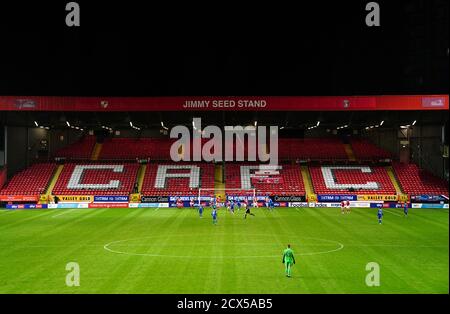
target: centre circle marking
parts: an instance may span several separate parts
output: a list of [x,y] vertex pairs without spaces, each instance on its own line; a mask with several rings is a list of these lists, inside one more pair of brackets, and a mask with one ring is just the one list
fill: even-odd
[[[142,253],[129,252],[121,250],[110,248],[114,245],[135,240],[149,239],[160,238],[165,238],[168,236],[158,235],[150,236],[120,240],[110,242],[104,245],[103,247],[106,251],[117,254],[136,256],[161,257],[172,258],[186,258],[209,259],[221,258],[230,259],[238,259],[261,258],[276,258],[280,257],[280,254],[276,255],[259,255],[241,256],[243,255],[235,256],[208,256],[186,255],[172,255],[164,254]],[[311,237],[306,237],[285,235],[293,238],[315,240],[321,242],[325,242],[336,245],[336,247],[330,250],[312,252],[300,253],[294,254],[297,256],[307,256],[331,253],[339,251],[343,249],[344,245],[337,241],[319,238]],[[262,235],[250,234],[251,235],[246,234],[243,236],[272,236],[266,234]],[[174,237],[178,237],[195,236],[193,235],[170,235]],[[253,244],[249,244],[250,247]],[[144,244],[139,246],[145,246]],[[200,235],[195,235],[196,236],[202,236]],[[318,246],[317,244],[314,246]]]

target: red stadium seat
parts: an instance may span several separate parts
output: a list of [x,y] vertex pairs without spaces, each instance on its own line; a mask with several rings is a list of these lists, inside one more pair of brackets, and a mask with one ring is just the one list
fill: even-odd
[[[51,194],[60,195],[129,195],[132,191],[137,178],[137,173],[140,165],[136,163],[113,163],[101,164],[97,163],[83,164],[68,163],[65,166]],[[93,166],[92,169],[87,169],[83,171],[79,167],[84,165],[87,166]],[[109,169],[102,169],[102,166],[117,166],[117,169],[107,168]],[[77,175],[80,175],[79,180],[75,180],[75,182],[71,182]]]
[[365,139],[352,139],[351,144],[356,159],[363,160],[376,160],[383,159],[392,158],[392,154],[387,151],[378,147],[369,141]]
[[170,150],[172,143],[176,140],[172,139],[166,139],[144,138],[139,139],[131,138],[109,138],[104,141],[99,159],[106,160],[130,160],[138,158],[143,159],[149,158],[159,160],[171,160],[170,155]]
[[448,182],[444,180],[434,176],[426,171],[422,170],[415,164],[394,163],[394,169],[397,177],[401,185],[404,192],[413,195],[420,195],[424,194],[433,195],[442,195],[449,196]]
[[[146,173],[144,179],[141,194],[149,196],[197,196],[199,188],[212,189],[214,188],[214,165],[205,163],[153,163],[147,165]],[[182,168],[188,166],[196,166],[198,171],[193,171],[195,178],[187,177],[179,177],[167,178],[162,175],[158,176],[158,171],[159,171],[168,166],[167,173],[174,174],[191,174],[191,169]],[[190,188],[189,184],[191,182],[195,185]]]
[[353,194],[348,190],[352,186],[357,194],[388,194],[386,195],[396,194],[396,190],[392,183],[385,167],[351,166],[311,166],[309,169],[314,189],[317,194]]
[[[250,185],[250,188],[255,189],[263,194],[276,195],[305,195],[305,190],[299,166],[287,164],[282,164],[278,176],[282,178],[282,182],[277,184],[272,183],[248,182],[246,183]],[[242,187],[242,182],[248,179],[242,171],[241,166],[249,166],[249,164],[245,164],[227,163],[225,166],[225,180],[226,188],[233,189],[244,189],[241,191],[230,191],[229,194],[244,195],[248,194],[248,189]]]
[[95,136],[86,136],[77,142],[71,145],[65,147],[57,151],[54,155],[56,157],[62,157],[70,159],[90,159],[92,152],[96,142]]
[[278,150],[279,148],[279,159],[284,160],[293,160],[297,159],[308,160],[349,160],[343,144],[340,139],[332,138],[306,138],[304,139],[279,139]]
[[45,163],[41,164],[35,164],[28,168],[16,174],[4,188],[0,190],[0,195],[15,195],[36,196],[44,193],[54,172],[56,168],[56,164],[50,163]]

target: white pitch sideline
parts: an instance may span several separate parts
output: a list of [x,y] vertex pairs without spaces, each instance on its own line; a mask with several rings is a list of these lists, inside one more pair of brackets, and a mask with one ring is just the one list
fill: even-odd
[[76,210],[81,210],[92,209],[94,208],[74,208],[70,209],[62,210],[62,212],[52,216],[51,218],[59,217],[60,216]]

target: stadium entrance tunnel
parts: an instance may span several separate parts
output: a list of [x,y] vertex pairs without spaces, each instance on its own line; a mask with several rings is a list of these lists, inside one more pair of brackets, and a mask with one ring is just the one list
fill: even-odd
[[[274,241],[274,235],[266,234],[253,235],[243,234],[200,234],[180,235],[159,235],[113,241],[104,245],[104,249],[109,252],[123,255],[172,258],[215,259],[229,259],[280,258],[283,249],[288,242],[294,249],[296,256],[305,256],[332,253],[342,250],[345,246],[337,241],[318,238],[287,235],[277,235],[278,240]],[[215,238],[222,237],[220,241],[212,240],[211,235]],[[284,242],[279,242],[284,238]]]

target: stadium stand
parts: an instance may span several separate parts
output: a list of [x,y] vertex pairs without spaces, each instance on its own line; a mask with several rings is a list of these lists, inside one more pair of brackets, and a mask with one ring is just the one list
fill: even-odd
[[[126,160],[133,160],[137,158],[147,158],[164,160],[170,158],[169,153],[173,140],[148,138],[139,139],[121,138],[112,138],[105,141],[100,158],[106,160],[123,160],[116,163],[111,161],[107,163],[93,162],[79,163],[71,162],[66,164],[51,193],[59,195],[127,195],[133,191],[139,167],[137,163],[122,163]],[[322,166],[309,165],[309,171],[314,192],[320,194],[345,194],[351,192],[362,194],[396,194],[396,190],[385,167],[379,166],[348,166],[344,165]],[[169,195],[197,195],[199,188],[213,189],[215,185],[215,164],[203,163],[177,163],[161,161],[149,163],[146,168],[141,190],[142,194],[150,196]],[[291,195],[306,194],[299,166],[288,163],[282,165],[279,173],[255,174],[259,169],[252,168],[250,163],[225,163],[225,187],[231,189],[243,189],[243,194],[254,188],[266,194]],[[279,139],[280,159],[307,159],[320,161],[341,159],[346,162],[348,157],[343,144],[339,139]],[[449,195],[447,182],[419,169],[416,165],[394,162],[393,169],[404,193],[416,194]],[[56,168],[56,164],[45,163],[34,165],[27,169],[16,174],[4,188],[0,190],[0,195],[38,195],[45,192]],[[73,158],[89,158],[95,143],[95,136],[87,136],[76,143],[58,151],[57,156]],[[361,162],[373,156],[378,159],[391,157],[389,153],[364,140],[357,139],[350,141],[357,159]],[[172,174],[184,174],[185,177],[170,177]]]
[[392,158],[392,154],[387,151],[378,147],[368,140],[364,139],[352,139],[351,144],[355,157],[360,160],[372,160]]
[[[254,188],[264,194],[275,195],[305,195],[305,188],[301,176],[300,168],[296,165],[284,164],[281,165],[281,169],[276,170],[280,174],[268,175],[273,180],[278,177],[282,180],[275,181],[263,182],[264,178],[259,180],[255,173],[257,171],[264,171],[264,169],[247,168],[252,166],[248,164],[235,164],[227,163],[225,166],[225,180],[226,188],[233,189],[243,189],[242,193],[232,191],[233,194],[240,195],[249,194],[246,190]],[[246,173],[248,170],[253,178],[253,182]]]
[[279,159],[288,160],[296,159],[325,161],[334,160],[347,160],[348,156],[344,146],[340,139],[330,138],[316,138],[294,139],[284,139],[280,138],[278,146],[279,152]]
[[384,167],[368,166],[310,166],[310,172],[315,192],[318,194],[349,194],[351,188],[360,194],[396,194],[396,190],[392,183],[386,170]]
[[139,164],[135,163],[96,163],[82,164],[68,163],[65,166],[51,194],[60,195],[127,195],[131,193],[136,181]]
[[36,196],[40,194],[44,193],[54,172],[56,168],[56,164],[50,163],[43,163],[41,164],[35,164],[28,168],[16,174],[3,189],[0,190],[0,195],[15,195]]
[[90,159],[92,152],[96,142],[95,136],[85,136],[78,141],[59,150],[53,155],[56,157],[62,157],[70,159]]
[[[207,163],[153,163],[147,165],[146,173],[144,179],[141,194],[148,196],[162,196],[173,195],[194,196],[198,195],[198,189],[203,188],[214,189],[214,165]],[[186,177],[170,177],[170,175],[183,175]]]
[[417,165],[413,164],[407,164],[396,162],[393,167],[404,192],[414,195],[420,195],[424,194],[433,195],[444,195],[448,197],[449,195],[448,183],[444,180],[436,177],[426,171],[420,169]]

